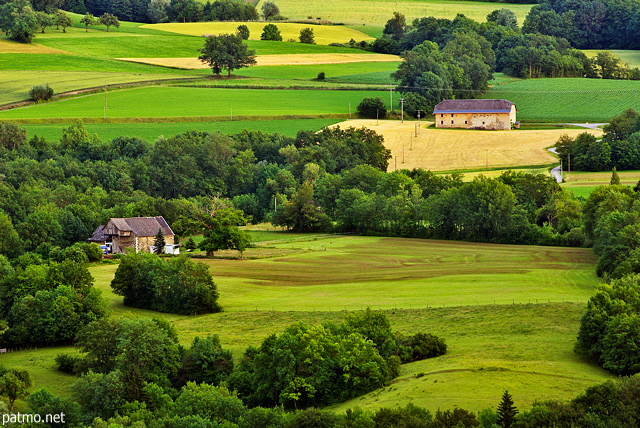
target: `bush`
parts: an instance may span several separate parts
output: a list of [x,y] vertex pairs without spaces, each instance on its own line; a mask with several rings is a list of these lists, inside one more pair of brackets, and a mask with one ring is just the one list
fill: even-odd
[[79,356],[75,356],[68,354],[58,354],[55,359],[55,362],[58,370],[64,373],[69,374],[78,374],[80,367],[84,359]]
[[249,38],[250,34],[249,28],[246,25],[242,24],[237,27],[236,33],[241,39],[246,40]]
[[43,85],[36,85],[31,88],[29,92],[31,99],[37,102],[47,101],[53,97],[54,91],[47,83]]
[[318,74],[316,80],[325,80],[325,72],[321,72],[319,73]]
[[299,39],[300,43],[313,44],[315,44],[314,33],[312,28],[308,27],[301,29],[300,32]]
[[263,32],[261,35],[261,40],[282,41],[282,37],[280,32],[277,26],[273,24],[268,24],[263,28]]
[[387,109],[381,97],[374,98],[370,97],[365,97],[362,101],[357,107],[357,111],[360,116],[367,118],[384,118],[387,113]]

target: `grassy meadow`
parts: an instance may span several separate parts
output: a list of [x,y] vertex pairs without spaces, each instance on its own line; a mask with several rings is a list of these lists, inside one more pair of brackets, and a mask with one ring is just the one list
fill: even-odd
[[[565,181],[562,186],[577,196],[588,197],[596,187],[610,184],[611,172],[564,172]],[[624,185],[635,186],[640,179],[640,171],[619,171],[620,183]]]
[[[158,86],[108,91],[106,116],[111,118],[156,117],[195,117],[243,115],[264,116],[338,114],[348,114],[350,108],[352,113],[363,98],[380,96],[381,91],[333,91],[311,90],[225,89],[209,89],[185,87],[162,87]],[[29,106],[0,112],[0,119],[51,118],[101,118],[105,113],[105,96],[102,92],[65,100]]]
[[[608,50],[620,59],[624,63],[628,64],[631,68],[640,67],[640,51],[636,50]],[[600,50],[582,50],[589,58],[595,57]]]
[[[268,334],[281,332],[286,326],[298,321],[314,323],[339,322],[347,311],[370,307],[384,310],[394,329],[407,335],[426,330],[446,339],[450,351],[444,356],[403,366],[401,376],[391,385],[337,407],[358,406],[368,408],[403,405],[411,401],[432,410],[461,406],[475,411],[496,404],[505,388],[511,390],[520,408],[527,408],[536,398],[569,399],[588,386],[609,378],[605,372],[579,359],[572,350],[584,304],[598,282],[594,272],[595,257],[588,249],[501,245],[392,238],[293,234],[261,230],[250,232],[261,245],[247,251],[245,261],[220,258],[206,260],[219,288],[223,313],[197,316],[162,314],[122,306],[122,297],[113,294],[109,284],[118,265],[106,263],[89,268],[113,315],[165,318],[177,328],[182,345],[188,345],[196,335],[219,334],[223,345],[239,357],[248,345],[259,345]],[[34,388],[46,387],[67,396],[74,378],[55,371],[53,359],[60,352],[73,352],[71,346],[14,352],[0,356],[0,363],[33,370]],[[217,256],[236,256],[231,251]]]
[[[434,16],[438,18],[454,19],[457,13],[462,13],[466,16],[480,22],[486,21],[486,17],[491,11],[502,8],[511,9],[516,15],[520,26],[532,5],[519,4],[448,0],[394,1],[392,6],[389,1],[381,0],[336,0],[329,2],[302,2],[294,0],[278,0],[277,4],[280,9],[282,15],[295,20],[326,20],[351,26],[361,25],[366,26],[374,25],[381,27],[393,16],[393,12],[397,11],[404,14],[408,23],[419,17]],[[258,10],[265,0],[260,0],[257,5]]]
[[[120,136],[137,137],[152,142],[160,136],[167,137],[192,130],[211,132],[219,132],[225,134],[234,134],[246,130],[257,130],[270,133],[276,133],[293,137],[301,130],[311,130],[318,131],[324,127],[337,123],[338,119],[297,119],[291,120],[223,121],[213,122],[176,122],[154,123],[119,123],[115,124],[109,123],[102,124],[90,123],[84,124],[87,131],[92,134],[97,134],[101,141],[107,141]],[[46,124],[44,125],[24,125],[30,139],[35,135],[43,137],[49,141],[60,141],[63,129],[69,126],[69,124]]]

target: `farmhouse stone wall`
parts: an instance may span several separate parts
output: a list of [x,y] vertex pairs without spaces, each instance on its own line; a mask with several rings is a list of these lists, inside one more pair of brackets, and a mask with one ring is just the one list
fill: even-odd
[[513,105],[509,113],[491,113],[471,112],[449,113],[440,113],[435,115],[436,128],[476,129],[493,130],[509,130],[516,121],[516,109]]

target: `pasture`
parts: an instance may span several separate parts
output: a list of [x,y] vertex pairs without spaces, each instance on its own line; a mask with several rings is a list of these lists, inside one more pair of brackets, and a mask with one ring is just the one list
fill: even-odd
[[[577,196],[588,197],[596,187],[610,184],[611,172],[564,172],[565,181],[562,186],[573,193]],[[640,178],[640,171],[619,171],[618,174],[622,185],[635,186],[638,182]]]
[[[391,150],[392,154],[388,170],[421,168],[436,171],[494,169],[498,167],[507,168],[536,165],[549,165],[557,162],[557,158],[546,149],[551,146],[564,134],[574,137],[586,130],[583,129],[556,129],[496,131],[437,129],[431,126],[433,122],[421,121],[418,135],[416,136],[418,121],[402,121],[351,120],[337,124],[343,127],[352,126],[369,128],[384,136],[385,146]],[[603,135],[599,130],[587,130],[595,135]]]
[[[89,123],[84,126],[90,134],[97,134],[101,141],[107,141],[120,136],[137,137],[152,142],[160,136],[167,137],[192,130],[211,132],[219,132],[225,134],[234,134],[246,129],[280,134],[293,137],[301,130],[312,130],[316,131],[326,126],[336,123],[337,119],[297,119],[295,120],[272,120],[238,121],[199,122],[132,123]],[[56,141],[61,138],[62,130],[70,124],[59,124],[55,125],[47,124],[45,125],[27,125],[21,126],[27,130],[29,139],[35,135],[42,137],[49,141]]]
[[49,118],[101,118],[105,113],[104,105],[107,105],[106,116],[110,118],[177,117],[200,117],[221,116],[228,117],[246,115],[256,116],[295,115],[348,114],[350,109],[352,113],[363,98],[379,96],[379,91],[327,91],[320,90],[216,89],[181,87],[161,87],[157,86],[109,91],[106,97],[104,93],[89,94],[75,98],[24,107],[0,112],[0,119]]
[[[513,11],[517,17],[520,26],[532,5],[503,3],[496,4],[487,2],[447,0],[396,1],[392,3],[382,0],[336,0],[329,2],[302,2],[294,0],[278,0],[277,4],[280,9],[282,15],[294,20],[303,20],[307,19],[316,20],[320,19],[350,25],[373,25],[383,27],[388,20],[393,17],[393,12],[397,11],[405,15],[408,24],[416,18],[431,16],[452,19],[459,13],[480,22],[486,21],[486,17],[491,11],[502,8],[507,8]],[[265,0],[260,0],[257,5],[258,10]]]
[[508,99],[516,104],[518,111],[518,120],[526,121],[555,123],[568,122],[607,122],[614,116],[629,108],[640,109],[640,81],[590,79],[582,78],[549,78],[520,80],[495,85],[481,98],[496,99]]
[[[147,28],[162,31],[201,37],[205,35],[235,34],[237,27],[242,24],[248,26],[250,33],[249,40],[260,40],[263,29],[267,23],[263,22],[196,22],[194,23],[172,23],[150,24],[142,25],[141,28]],[[281,34],[283,41],[287,41],[291,40],[298,42],[298,38],[301,30],[309,27],[313,29],[315,43],[321,45],[327,45],[330,43],[347,43],[352,39],[359,41],[372,41],[374,38],[358,30],[342,26],[327,26],[280,22],[274,22]]]
[[[607,50],[619,58],[622,62],[628,64],[631,68],[640,67],[640,51],[636,50]],[[600,50],[582,50],[589,58],[595,57]]]
[[[527,408],[535,398],[570,399],[588,386],[609,378],[605,372],[577,358],[572,349],[584,304],[598,282],[594,272],[595,256],[587,249],[503,245],[371,237],[350,237],[330,235],[307,235],[260,231],[251,233],[262,245],[244,253],[257,258],[249,260],[206,259],[219,289],[224,313],[196,316],[162,314],[122,306],[122,297],[113,294],[109,284],[118,265],[114,264],[95,265],[89,269],[114,316],[163,317],[176,327],[182,344],[189,345],[196,335],[218,334],[224,347],[233,351],[237,359],[248,345],[258,346],[268,334],[279,333],[287,326],[298,321],[313,323],[340,322],[347,310],[358,310],[362,307],[383,308],[394,329],[405,334],[427,331],[445,338],[450,350],[445,356],[403,366],[400,377],[390,386],[339,407],[357,406],[368,408],[403,405],[411,401],[432,410],[456,405],[475,410],[496,404],[505,388],[513,392],[520,408]],[[10,353],[0,356],[3,365],[27,368],[34,373],[34,389],[46,387],[59,394],[68,395],[74,378],[55,371],[53,359],[60,352],[74,352],[71,346]]]

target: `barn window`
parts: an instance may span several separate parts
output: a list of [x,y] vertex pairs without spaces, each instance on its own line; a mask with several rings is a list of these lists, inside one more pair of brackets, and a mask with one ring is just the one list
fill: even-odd
[[482,124],[484,125],[485,123],[483,120]]
[[451,124],[454,124],[454,121],[452,119]]
[[454,117],[454,114],[451,114],[451,117]]
[[441,118],[442,117],[445,115],[441,114]]
[[468,124],[468,121],[465,120],[464,124],[465,122],[465,125]]
[[441,121],[441,125],[442,124],[445,122]]

